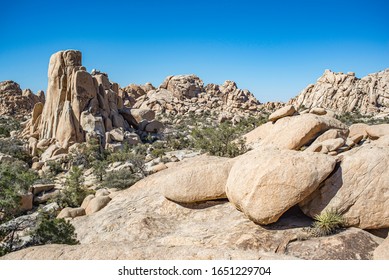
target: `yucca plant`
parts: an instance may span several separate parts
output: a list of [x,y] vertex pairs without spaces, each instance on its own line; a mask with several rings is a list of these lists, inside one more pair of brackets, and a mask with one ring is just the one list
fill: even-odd
[[342,215],[338,213],[338,211],[331,209],[332,210],[327,210],[321,213],[314,216],[315,222],[313,223],[313,227],[312,231],[315,236],[325,236],[330,235],[334,233],[340,228],[344,225],[344,219]]

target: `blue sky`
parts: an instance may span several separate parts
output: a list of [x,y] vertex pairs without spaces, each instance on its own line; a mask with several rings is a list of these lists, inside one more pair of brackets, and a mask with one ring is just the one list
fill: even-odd
[[24,88],[30,88],[35,92],[40,89],[46,90],[48,61],[51,54],[63,49],[77,49],[83,52],[83,64],[89,71],[95,68],[108,73],[110,79],[124,86],[131,83],[144,83],[149,81],[158,86],[167,75],[196,73],[206,83],[222,83],[226,80],[235,80],[239,87],[250,89],[261,102],[272,101],[286,101],[297,94],[307,85],[314,82],[327,69],[342,72],[354,71],[360,77],[389,67],[389,1],[383,0],[355,1],[327,0],[262,1],[234,0],[216,1],[212,0],[182,1],[175,0],[155,1],[81,1],[14,1],[2,2],[0,14],[0,80],[14,80]]

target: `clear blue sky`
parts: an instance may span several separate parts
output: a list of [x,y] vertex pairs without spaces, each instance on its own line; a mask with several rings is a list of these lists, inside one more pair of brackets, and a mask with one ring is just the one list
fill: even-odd
[[315,82],[325,69],[344,72],[353,71],[360,77],[389,67],[389,0],[350,1],[332,0],[257,1],[235,0],[216,1],[212,0],[182,1],[175,0],[153,1],[79,1],[21,1],[15,0],[2,2],[0,14],[0,80],[12,79],[20,84],[22,88],[30,88],[35,92],[40,89],[47,90],[47,68],[50,55],[58,50],[77,49],[83,52],[83,64],[89,71],[95,68],[108,73],[111,80],[117,82],[122,86],[132,83],[152,82],[157,87],[167,75],[195,73],[207,83],[222,83],[226,80],[235,80],[239,87],[250,89],[260,101],[285,101],[294,96],[308,84]]

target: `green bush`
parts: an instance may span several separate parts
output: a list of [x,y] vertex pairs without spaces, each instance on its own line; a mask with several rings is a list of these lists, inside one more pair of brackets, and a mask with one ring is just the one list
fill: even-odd
[[33,163],[32,162],[32,158],[28,151],[24,148],[25,144],[27,144],[18,139],[9,139],[3,138],[5,139],[0,139],[0,152],[9,155],[17,159],[25,162],[29,164]]
[[73,166],[68,175],[65,182],[65,188],[61,193],[55,200],[61,208],[70,207],[79,207],[82,203],[84,199],[87,195],[91,194],[92,192],[82,185],[83,180],[82,175],[82,170],[76,166]]
[[142,176],[125,169],[121,170],[108,172],[104,178],[102,183],[99,187],[106,188],[110,188],[125,189],[131,186],[141,179],[142,179]]
[[10,132],[19,130],[21,128],[20,123],[19,121],[13,118],[9,117],[0,116],[0,137],[10,137]]
[[227,123],[223,123],[216,127],[197,128],[192,131],[192,135],[194,143],[194,147],[204,152],[207,152],[211,155],[227,157],[235,157],[248,151],[243,139],[237,139],[239,134],[239,130],[235,127]]
[[316,236],[325,236],[330,235],[334,233],[340,228],[344,225],[344,219],[341,214],[340,214],[335,210],[331,209],[314,216],[315,221],[313,224],[313,234]]
[[79,244],[75,231],[75,229],[73,225],[63,219],[57,219],[53,214],[42,212],[37,226],[31,233],[31,238],[32,240],[30,245],[56,244],[63,244],[74,245]]

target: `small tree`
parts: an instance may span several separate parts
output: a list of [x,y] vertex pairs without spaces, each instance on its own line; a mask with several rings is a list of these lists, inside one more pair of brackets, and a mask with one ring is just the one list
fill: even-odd
[[61,208],[70,207],[79,207],[86,196],[90,193],[82,184],[83,180],[82,175],[82,170],[76,166],[73,166],[65,182],[65,187],[56,201],[60,206]]
[[40,217],[38,223],[37,227],[31,232],[31,241],[29,245],[55,244],[63,244],[74,245],[79,244],[75,231],[75,229],[73,225],[63,219],[56,219],[53,213],[42,212]]

